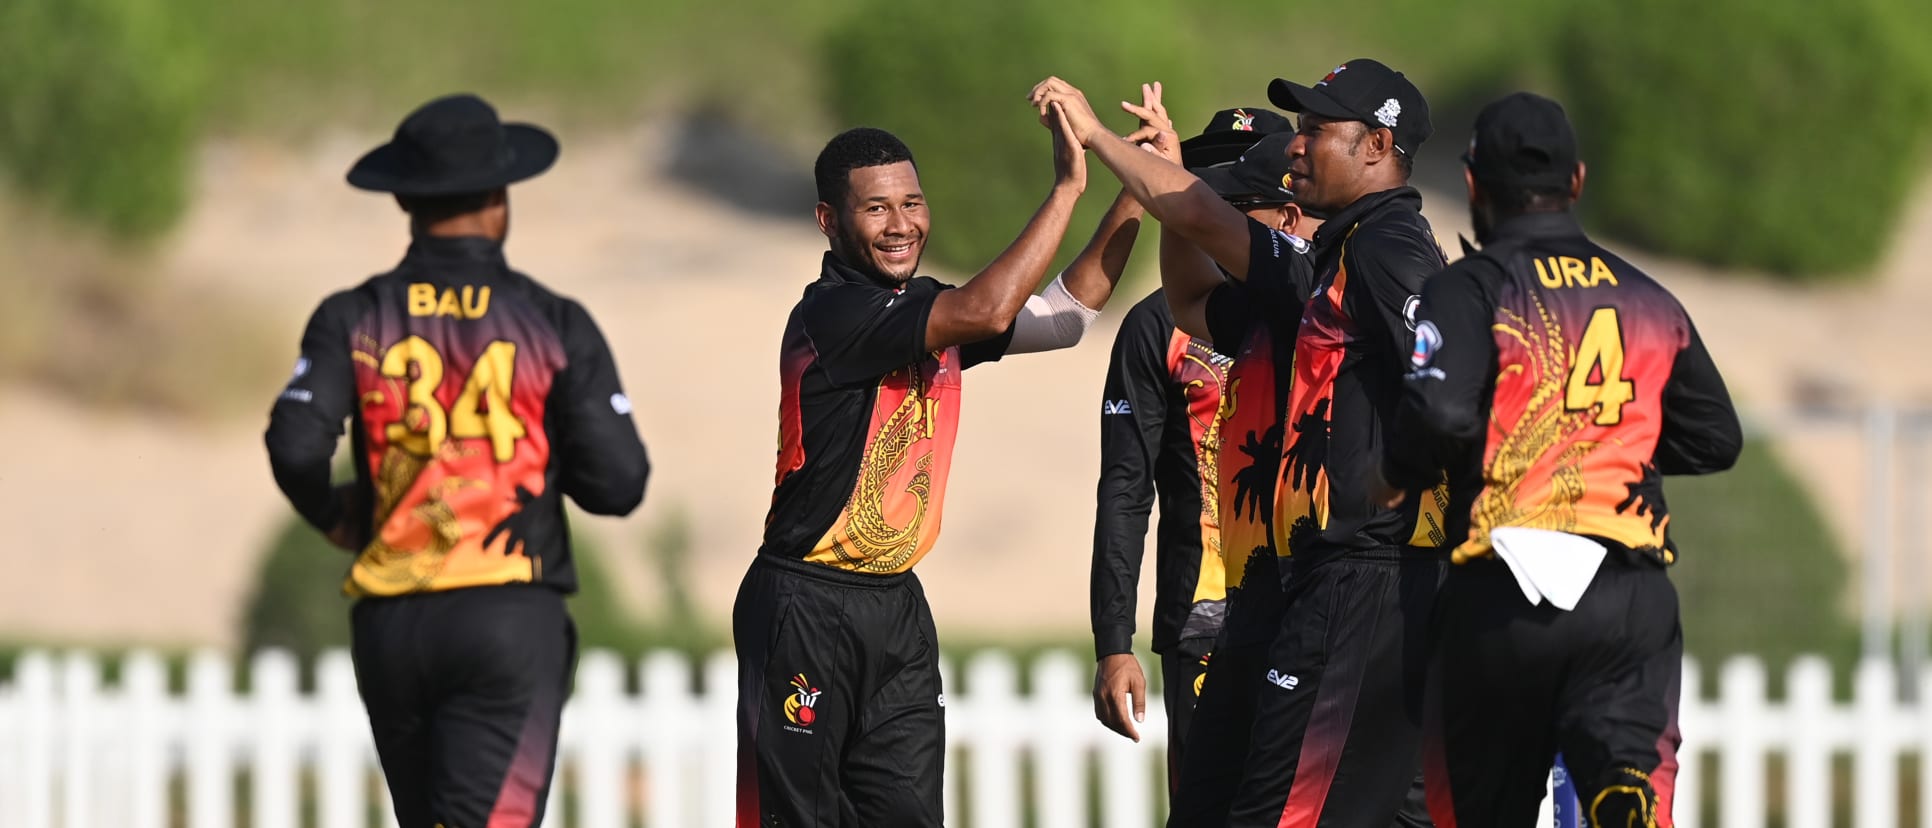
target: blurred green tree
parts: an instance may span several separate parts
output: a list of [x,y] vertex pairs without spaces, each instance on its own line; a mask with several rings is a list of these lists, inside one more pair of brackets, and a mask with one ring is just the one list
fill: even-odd
[[98,224],[124,239],[148,239],[167,229],[185,206],[191,153],[199,132],[205,64],[194,40],[165,4],[138,0],[11,0],[0,4],[0,167],[16,188],[74,218]]
[[[1188,56],[1201,54],[1193,16],[1186,7],[1163,4],[1121,4],[1095,0],[1037,3],[1026,0],[987,0],[973,3],[921,4],[866,0],[827,33],[823,46],[828,103],[840,127],[866,125],[888,129],[906,141],[916,158],[934,222],[927,250],[931,261],[970,275],[1009,245],[1045,197],[1052,180],[1050,137],[1026,103],[1027,92],[1040,80],[1055,73],[1086,89],[1097,112],[1118,132],[1127,132],[1135,122],[1115,105],[1121,99],[1139,100],[1138,82],[1157,80],[1181,89],[1203,86],[1197,79],[1212,66]],[[1088,189],[1056,263],[1064,264],[1082,245],[1118,186],[1102,165],[1090,160]],[[1183,124],[1195,119],[1174,113]]]
[[1848,276],[1868,270],[1896,233],[1906,197],[1920,182],[1932,129],[1932,72],[1918,54],[1924,51],[1924,28],[1892,25],[1905,18],[1863,0],[1821,6],[1796,0],[1627,1],[1579,4],[1561,32],[1556,72],[1591,166],[1585,208],[1597,225],[1647,247],[1703,261],[1755,268],[1783,275]]

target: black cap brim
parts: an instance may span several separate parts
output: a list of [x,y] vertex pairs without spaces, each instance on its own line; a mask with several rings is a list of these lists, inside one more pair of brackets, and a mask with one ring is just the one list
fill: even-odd
[[1287,111],[1299,113],[1305,112],[1328,118],[1356,120],[1364,120],[1367,116],[1349,109],[1321,90],[1277,78],[1269,84],[1268,93],[1271,103]]
[[554,164],[560,152],[558,141],[547,130],[530,124],[508,123],[503,124],[509,159],[497,168],[441,177],[409,176],[394,143],[387,143],[372,150],[360,158],[347,174],[347,183],[360,189],[406,196],[445,196],[486,192],[542,174]]
[[1199,135],[1184,140],[1180,143],[1183,159],[1183,164],[1189,168],[1204,167],[1236,161],[1251,146],[1265,136],[1259,132],[1240,130],[1229,130]]

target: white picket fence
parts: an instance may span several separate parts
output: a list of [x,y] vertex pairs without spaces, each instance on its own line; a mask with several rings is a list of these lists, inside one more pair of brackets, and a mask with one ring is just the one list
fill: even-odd
[[[298,693],[297,663],[284,652],[261,653],[249,665],[248,695],[234,692],[237,673],[225,657],[207,652],[190,660],[184,693],[170,693],[163,660],[137,652],[121,663],[117,683],[106,685],[100,660],[85,652],[26,654],[0,687],[0,826],[7,828],[232,828],[358,828],[392,823],[347,656],[330,652],[317,663],[315,692]],[[1698,826],[1700,802],[1714,794],[1718,828],[1766,826],[1776,781],[1789,828],[1822,828],[1848,801],[1854,828],[1900,826],[1901,785],[1916,785],[1919,827],[1932,821],[1932,710],[1896,703],[1897,679],[1889,662],[1867,662],[1853,678],[1854,702],[1834,703],[1829,670],[1821,659],[1800,660],[1789,672],[1784,700],[1767,699],[1767,675],[1759,661],[1741,658],[1724,665],[1716,700],[1687,693],[1680,716],[1689,755],[1722,760],[1717,778],[1707,780],[1703,762],[1687,762],[1678,780],[1677,825]],[[1021,667],[1003,653],[983,653],[967,664],[963,691],[948,692],[948,737],[954,751],[946,784],[950,822],[980,828],[1155,825],[1165,806],[1162,763],[1164,724],[1159,699],[1151,700],[1139,745],[1115,736],[1094,722],[1089,694],[1090,662],[1067,653],[1047,654],[1030,665],[1028,692],[1021,694]],[[626,693],[625,663],[611,652],[586,653],[562,731],[562,762],[546,825],[588,828],[727,826],[733,822],[735,665],[727,653],[702,664],[702,692],[695,692],[693,664],[672,653],[649,654],[637,667],[638,693]],[[1834,755],[1851,756],[1850,790],[1835,788],[1831,771]],[[1900,779],[1899,758],[1918,756],[1916,780]],[[1770,779],[1766,760],[1783,756],[1783,779]],[[1686,663],[1685,687],[1699,687],[1697,664]]]

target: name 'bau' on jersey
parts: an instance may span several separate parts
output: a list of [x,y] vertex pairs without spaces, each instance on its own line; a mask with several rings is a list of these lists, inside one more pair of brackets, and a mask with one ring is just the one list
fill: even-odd
[[973,344],[930,350],[925,344],[926,326],[937,295],[951,287],[924,276],[891,288],[849,267],[827,253],[818,279],[808,286],[788,320],[780,355],[781,393],[775,490],[760,553],[821,564],[842,570],[882,575],[908,571],[930,550],[937,538],[958,421],[962,370],[1003,356],[1012,332]]

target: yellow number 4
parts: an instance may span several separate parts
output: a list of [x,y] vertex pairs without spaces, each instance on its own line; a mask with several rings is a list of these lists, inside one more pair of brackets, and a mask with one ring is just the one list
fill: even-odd
[[[515,442],[528,434],[524,425],[511,411],[510,400],[517,345],[506,341],[493,341],[477,360],[452,408],[446,412],[434,395],[443,379],[444,365],[440,352],[420,336],[409,336],[386,351],[379,370],[384,376],[408,380],[407,405],[400,422],[390,424],[385,431],[389,440],[405,450],[421,456],[434,455],[448,437],[490,439],[496,462],[506,462],[514,456]],[[416,375],[412,380],[409,369],[412,364],[416,366]]]
[[1609,426],[1621,422],[1622,407],[1635,398],[1634,383],[1623,376],[1624,346],[1617,310],[1610,306],[1595,309],[1583,333],[1566,386],[1565,409],[1574,412],[1598,408],[1594,424]]
[[[477,360],[465,385],[450,412],[450,435],[460,438],[488,438],[492,443],[493,455],[498,462],[507,462],[514,455],[514,443],[527,434],[524,424],[511,412],[511,386],[515,363],[516,344],[499,340],[491,343]],[[487,406],[487,411],[479,410],[479,401]]]

